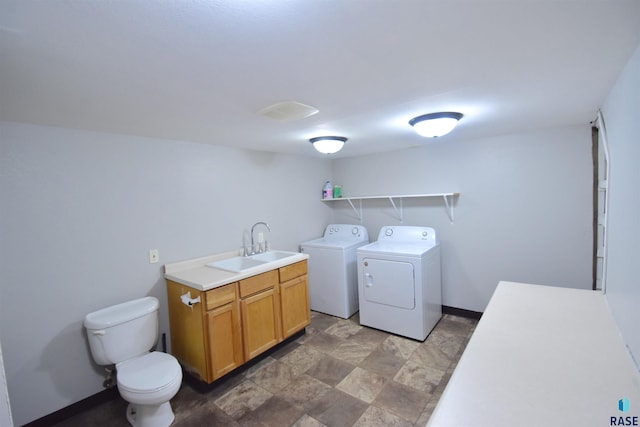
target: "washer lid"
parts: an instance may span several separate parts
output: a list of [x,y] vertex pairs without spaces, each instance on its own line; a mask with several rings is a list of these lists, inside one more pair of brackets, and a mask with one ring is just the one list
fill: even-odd
[[368,243],[368,239],[357,239],[359,240],[351,239],[337,239],[333,238],[329,239],[322,237],[324,238],[315,239],[311,241],[306,242],[302,244],[303,247],[312,248],[342,249],[348,249],[348,248],[361,246]]
[[118,386],[132,392],[143,393],[152,393],[164,388],[171,384],[176,378],[181,375],[181,369],[179,364],[173,356],[162,352],[152,352],[141,356],[122,362],[116,366],[117,372],[117,380]]

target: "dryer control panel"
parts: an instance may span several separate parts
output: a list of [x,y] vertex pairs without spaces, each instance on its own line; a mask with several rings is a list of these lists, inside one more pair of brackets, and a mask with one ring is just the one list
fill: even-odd
[[411,226],[386,226],[382,227],[378,236],[378,241],[384,242],[413,243],[424,243],[437,244],[438,242],[437,234],[435,229],[429,227]]

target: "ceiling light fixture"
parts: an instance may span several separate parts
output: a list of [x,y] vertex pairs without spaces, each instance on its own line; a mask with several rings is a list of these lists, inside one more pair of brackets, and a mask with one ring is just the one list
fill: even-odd
[[322,136],[320,137],[314,137],[309,140],[313,145],[316,150],[322,153],[327,154],[332,154],[337,152],[341,150],[348,138],[337,136]]
[[258,112],[258,114],[280,121],[290,121],[305,118],[313,115],[319,112],[318,108],[295,101],[283,101],[264,108]]
[[410,120],[409,123],[416,131],[420,135],[426,137],[433,137],[433,138],[445,135],[452,131],[456,126],[458,122],[463,116],[463,114],[455,112],[439,112],[419,116]]

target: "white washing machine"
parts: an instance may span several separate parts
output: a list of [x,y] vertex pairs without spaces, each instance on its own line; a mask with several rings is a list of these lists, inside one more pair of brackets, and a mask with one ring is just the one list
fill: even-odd
[[434,228],[407,226],[384,226],[380,231],[377,241],[357,248],[359,305],[361,324],[418,340],[424,341],[442,315],[442,303],[440,249],[439,241]]
[[358,247],[369,243],[368,233],[365,227],[361,225],[343,224],[330,224],[325,228],[324,237],[312,240],[301,244],[301,250],[309,255],[308,264],[308,270],[310,297],[310,306],[312,310],[344,318],[348,318],[358,311],[358,299],[356,261],[356,251]]

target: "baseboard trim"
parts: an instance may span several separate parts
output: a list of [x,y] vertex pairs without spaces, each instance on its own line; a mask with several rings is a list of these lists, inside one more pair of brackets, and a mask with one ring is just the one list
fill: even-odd
[[[87,410],[92,409],[102,404],[120,397],[116,386],[102,391],[52,413],[24,425],[23,427],[48,427],[66,420]],[[204,393],[211,390],[211,388],[219,384],[220,380],[240,373],[277,350],[284,345],[302,336],[306,333],[306,329],[303,329],[282,342],[246,363],[241,367],[233,371],[211,384],[206,384],[192,377],[184,372],[183,380],[185,380],[199,392]]]
[[47,427],[63,421],[73,416],[85,411],[93,408],[103,403],[113,400],[119,396],[116,386],[102,391],[50,414],[24,425],[24,427]]
[[442,306],[442,310],[443,314],[449,314],[479,320],[482,316],[483,313],[454,307],[446,306]]
[[[24,425],[23,427],[47,427],[70,418],[80,413],[112,400],[116,399],[119,395],[117,388],[113,387],[102,391],[52,413]],[[211,384],[205,384],[187,375],[184,378],[201,393],[208,391],[222,379],[236,374],[251,366],[278,349],[284,344],[296,339],[305,334],[306,330],[304,329],[286,340],[243,366],[243,368],[233,371],[217,381]],[[442,306],[442,313],[480,320],[483,313],[449,306]]]

